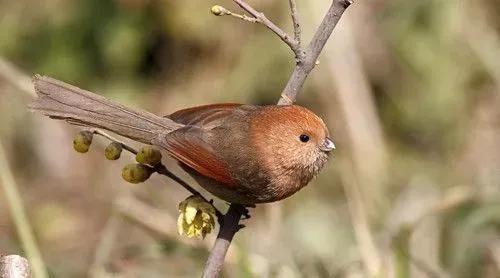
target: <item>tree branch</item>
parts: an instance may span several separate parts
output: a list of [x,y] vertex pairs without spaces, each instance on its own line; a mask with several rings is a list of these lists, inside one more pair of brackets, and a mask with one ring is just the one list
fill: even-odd
[[340,19],[344,12],[353,2],[352,0],[333,0],[331,5],[324,18],[317,30],[313,38],[309,44],[305,52],[305,58],[302,62],[298,62],[291,76],[282,93],[278,104],[283,105],[288,105],[294,102],[306,79],[309,74],[315,66],[320,53]]
[[290,10],[291,8],[291,14],[294,31],[294,40],[295,40],[297,44],[297,48],[300,49],[301,47],[301,39],[302,41],[301,34],[301,28],[300,23],[298,10],[296,4],[296,0],[289,0]]
[[[301,30],[295,0],[289,0],[291,10],[294,29],[294,38],[292,38],[267,18],[264,14],[253,9],[249,4],[242,0],[232,0],[239,6],[255,18],[255,21],[264,25],[273,32],[286,44],[291,48],[295,55],[296,59],[296,66],[278,102],[279,105],[290,104],[294,102],[308,75],[312,70],[316,64],[317,59],[323,48],[344,12],[353,2],[352,0],[332,0],[332,4],[306,50],[302,50],[301,43]],[[228,249],[235,234],[241,227],[239,222],[245,211],[245,207],[238,204],[231,204],[228,211],[224,216],[220,228],[219,233],[206,264],[203,277],[209,278],[217,276],[223,265]],[[201,195],[193,188],[172,173],[163,165],[154,168],[158,173],[166,176],[174,180],[180,184],[193,194]],[[138,153],[134,149],[108,135],[100,130],[96,129],[92,131],[122,145],[124,149],[133,153]]]
[[[289,36],[270,21],[261,13],[254,9],[244,1],[240,0],[232,0],[257,19],[257,22],[264,24],[284,41],[295,52],[297,64],[278,102],[278,105],[292,104],[295,100],[307,77],[314,67],[317,59],[323,48],[344,12],[353,2],[352,0],[333,0],[331,5],[322,22],[318,28],[312,40],[309,44],[305,52],[301,50],[301,32],[297,9],[295,0],[289,0],[294,28],[294,33],[295,39],[292,40]],[[231,204],[220,226],[220,230],[204,269],[203,278],[212,278],[217,276],[221,269],[227,252],[233,237],[240,227],[239,222],[246,208],[237,204]]]
[[223,265],[226,254],[233,238],[236,233],[240,228],[239,222],[241,218],[243,213],[246,209],[244,206],[236,204],[231,204],[226,214],[225,215],[216,240],[208,258],[202,278],[213,278],[217,277]]

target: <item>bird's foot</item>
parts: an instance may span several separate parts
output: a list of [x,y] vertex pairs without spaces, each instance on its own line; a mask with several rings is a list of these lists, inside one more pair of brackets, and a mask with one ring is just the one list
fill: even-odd
[[242,220],[250,219],[251,217],[250,213],[249,208],[254,208],[257,206],[253,205],[243,205],[239,207],[239,212],[242,216]]

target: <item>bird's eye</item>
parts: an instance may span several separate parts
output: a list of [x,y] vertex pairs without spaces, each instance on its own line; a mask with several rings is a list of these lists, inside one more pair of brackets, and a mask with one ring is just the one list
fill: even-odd
[[309,136],[305,134],[301,134],[299,137],[300,141],[305,143],[309,141],[310,140]]

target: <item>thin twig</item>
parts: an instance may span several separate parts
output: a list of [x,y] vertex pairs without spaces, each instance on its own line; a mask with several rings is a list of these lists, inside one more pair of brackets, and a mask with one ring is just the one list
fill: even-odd
[[28,260],[18,255],[7,255],[5,256],[0,256],[0,277],[5,278],[30,278],[30,268]]
[[[185,182],[180,178],[166,168],[166,166],[161,163],[152,168],[159,174],[166,176],[178,183],[191,193],[194,195],[202,195],[198,191]],[[113,142],[120,144],[122,148],[130,152],[135,155],[139,152],[136,149],[110,135],[106,132],[102,130],[94,128],[88,129],[88,131],[101,136]],[[208,201],[207,199],[204,200]]]
[[137,155],[138,151],[134,148],[126,144],[125,142],[121,141],[114,137],[110,135],[106,132],[102,130],[94,128],[89,128],[91,129],[86,129],[91,133],[99,135],[113,142],[120,144],[122,147],[124,149],[130,152],[135,155]]
[[250,17],[244,14],[240,14],[232,12],[228,10],[225,10],[225,14],[228,15],[238,18],[242,20],[247,21],[253,23],[260,23],[262,22],[258,19],[254,17]]
[[194,195],[198,195],[202,197],[207,201],[209,201],[207,199],[200,194],[197,190],[192,187],[187,183],[170,171],[162,164],[160,163],[154,167],[155,171],[159,174],[166,176],[173,180],[179,184],[187,190]]
[[[206,202],[211,202],[203,196],[195,189],[172,172],[166,168],[166,167],[162,162],[156,165],[151,167],[157,174],[163,175],[171,179],[176,182],[183,187],[188,191],[194,195],[201,196]],[[106,132],[102,130],[94,128],[90,128],[85,130],[89,130],[88,131],[101,136],[113,142],[120,144],[122,148],[130,152],[135,155],[139,152],[136,149],[110,135]],[[218,209],[214,207],[216,211],[217,215],[223,215]]]
[[291,76],[282,93],[278,104],[284,105],[288,105],[293,103],[302,87],[307,77],[315,66],[320,53],[340,19],[344,12],[353,2],[352,0],[333,0],[331,5],[316,32],[313,38],[309,44],[305,52],[305,57],[302,62],[297,64]]
[[300,24],[299,15],[296,3],[296,0],[289,0],[289,2],[291,13],[292,20],[294,31],[294,40],[295,40],[297,44],[297,48],[300,49],[301,47],[301,39],[302,41],[301,34],[301,28]]
[[34,276],[38,278],[48,278],[48,273],[40,252],[33,233],[33,230],[29,222],[17,184],[12,173],[5,154],[7,154],[0,141],[0,183],[3,188],[6,202],[17,231],[18,236],[29,260],[31,264]]
[[264,25],[278,36],[284,43],[288,45],[295,54],[298,60],[302,56],[302,52],[297,41],[289,36],[289,35],[277,26],[272,22],[262,13],[257,11],[247,3],[242,0],[233,0],[236,4],[246,11],[255,18],[256,18],[258,22]]
[[232,240],[237,231],[240,229],[239,222],[242,216],[242,212],[246,209],[241,205],[235,204],[231,204],[228,211],[224,217],[224,221],[220,228],[217,238],[211,251],[205,267],[205,270],[202,277],[205,278],[213,278],[218,277],[218,273],[219,274],[224,262],[224,259],[226,255]]

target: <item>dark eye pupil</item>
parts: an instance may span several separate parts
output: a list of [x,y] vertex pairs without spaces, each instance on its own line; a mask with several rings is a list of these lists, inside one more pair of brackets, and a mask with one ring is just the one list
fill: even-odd
[[310,139],[308,135],[304,134],[301,134],[299,138],[301,142],[305,142],[304,143],[309,141],[309,139]]

